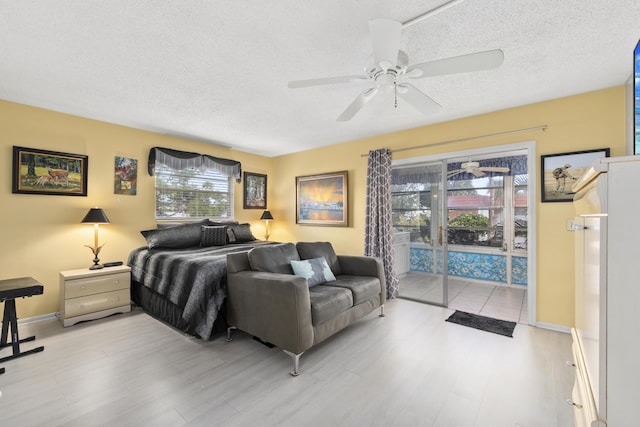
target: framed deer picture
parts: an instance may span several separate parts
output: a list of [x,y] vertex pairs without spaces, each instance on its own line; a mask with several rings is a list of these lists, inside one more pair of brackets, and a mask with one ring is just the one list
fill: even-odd
[[88,156],[14,146],[13,151],[13,161],[12,192],[18,194],[66,195],[71,196],[87,196]]

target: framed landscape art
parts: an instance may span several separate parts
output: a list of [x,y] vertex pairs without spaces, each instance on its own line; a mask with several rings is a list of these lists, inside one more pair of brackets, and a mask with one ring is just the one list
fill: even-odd
[[609,148],[604,148],[600,149],[563,153],[541,156],[541,174],[542,178],[541,199],[542,202],[573,202],[574,194],[571,187],[583,176],[592,164],[595,159],[603,157],[609,157]]
[[317,175],[303,176],[296,177],[296,223],[303,225],[330,226],[348,226],[348,190],[347,171],[336,172]]
[[87,188],[88,156],[14,146],[13,151],[12,192],[18,194],[64,195],[73,196],[87,196]]

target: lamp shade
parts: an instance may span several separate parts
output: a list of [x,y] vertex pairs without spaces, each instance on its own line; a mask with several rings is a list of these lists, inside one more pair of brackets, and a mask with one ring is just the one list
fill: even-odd
[[100,208],[91,208],[85,216],[81,222],[82,223],[91,223],[95,224],[110,223],[110,222],[104,211]]
[[265,210],[262,214],[260,219],[263,220],[272,220],[274,219],[270,211],[269,210]]

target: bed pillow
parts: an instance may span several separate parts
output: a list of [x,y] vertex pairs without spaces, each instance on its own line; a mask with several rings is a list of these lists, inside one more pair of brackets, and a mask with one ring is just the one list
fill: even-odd
[[298,242],[296,245],[298,251],[301,259],[303,260],[321,257],[325,258],[333,274],[337,276],[341,274],[341,270],[338,258],[330,242]]
[[289,274],[293,274],[291,263],[292,260],[300,260],[294,243],[284,243],[265,246],[259,246],[254,248],[248,252],[248,257],[250,266],[253,271],[258,271],[274,273]]
[[235,224],[229,225],[227,232],[228,238],[230,243],[239,243],[248,242],[256,240],[252,233],[250,228],[250,224],[246,223],[242,224]]
[[292,260],[291,265],[294,275],[301,276],[307,279],[309,288],[311,287],[322,284],[326,282],[335,281],[336,279],[324,257],[316,258],[298,261]]
[[222,246],[226,245],[227,241],[227,226],[205,226],[204,224],[201,228],[201,234],[200,245],[201,247]]
[[168,228],[141,231],[141,233],[147,241],[148,248],[151,249],[162,247],[167,248],[178,248],[195,247],[199,246],[201,237],[201,226],[208,222],[208,220],[204,220],[196,223],[183,224]]

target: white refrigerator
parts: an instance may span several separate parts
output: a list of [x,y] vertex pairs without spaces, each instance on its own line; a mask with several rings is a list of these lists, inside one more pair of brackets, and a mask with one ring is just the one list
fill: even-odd
[[640,156],[597,159],[590,171],[574,186],[575,195],[574,202],[576,217],[574,221],[575,241],[575,326],[572,330],[574,363],[576,378],[570,403],[574,408],[577,426],[627,426],[640,425],[640,179]]

